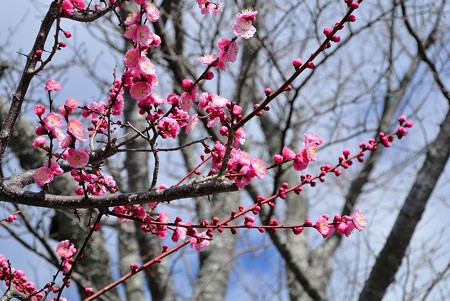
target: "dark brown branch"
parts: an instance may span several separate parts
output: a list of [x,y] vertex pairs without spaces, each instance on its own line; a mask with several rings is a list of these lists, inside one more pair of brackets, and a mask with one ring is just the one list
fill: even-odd
[[54,1],[50,6],[42,22],[31,51],[27,57],[27,61],[23,71],[18,85],[16,91],[13,95],[11,106],[0,131],[0,165],[1,167],[6,148],[12,135],[12,130],[21,111],[23,100],[30,84],[35,74],[33,72],[34,68],[36,67],[37,61],[34,56],[36,50],[40,49],[44,49],[45,43],[53,24],[57,17],[57,13],[56,9],[58,4]]

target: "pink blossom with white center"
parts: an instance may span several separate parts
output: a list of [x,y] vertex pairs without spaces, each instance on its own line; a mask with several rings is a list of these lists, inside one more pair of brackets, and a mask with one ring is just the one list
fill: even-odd
[[142,100],[146,99],[150,94],[151,92],[151,86],[146,82],[138,81],[140,82],[133,83],[130,90],[130,94],[132,98],[139,101]]
[[307,165],[308,167],[309,161],[308,154],[306,149],[303,149],[297,153],[295,159],[294,157],[293,165],[295,170],[300,171],[306,169]]
[[304,145],[307,151],[309,161],[315,161],[317,157],[317,146],[321,145],[323,142],[322,138],[313,133],[309,134],[304,134]]
[[61,128],[64,124],[63,120],[60,114],[59,114],[55,112],[50,112],[47,116],[42,119],[45,125],[44,125],[46,129],[50,131],[53,129],[57,128]]
[[151,22],[156,22],[160,17],[160,12],[157,8],[152,2],[152,1],[147,0],[145,1],[144,2],[144,7],[146,14],[147,19]]
[[59,242],[57,246],[56,251],[60,257],[60,258],[67,259],[71,257],[76,254],[76,249],[72,243],[68,240],[64,240],[64,241]]
[[199,61],[204,64],[209,65],[216,61],[217,59],[217,55],[210,54],[206,54],[199,58]]
[[144,75],[153,75],[156,73],[156,69],[149,58],[145,55],[144,55],[140,57],[138,61],[137,67],[140,73]]
[[253,25],[253,24],[250,20],[246,20],[241,18],[238,18],[232,28],[235,35],[244,39],[249,39],[254,36],[255,32],[256,34],[256,29]]
[[35,148],[39,148],[44,146],[46,142],[46,137],[42,136],[37,137],[34,141],[33,144],[33,145]]
[[189,134],[197,127],[198,123],[198,114],[194,114],[189,117],[185,130],[185,133],[188,134]]
[[157,126],[161,133],[161,135],[164,140],[168,136],[173,138],[177,138],[176,137],[179,132],[179,126],[175,119],[174,119],[167,117],[163,117],[159,122]]
[[137,28],[135,34],[135,39],[137,43],[141,46],[147,47],[152,43],[153,37],[153,33],[150,29],[150,28],[145,25],[137,25]]
[[124,22],[125,25],[128,26],[135,24],[139,21],[140,17],[140,10],[136,10],[135,12],[128,14]]
[[317,218],[315,226],[316,230],[325,238],[330,237],[334,230],[334,226],[333,225],[329,225],[328,221],[329,217],[327,214],[325,214]]
[[185,92],[183,92],[180,98],[178,103],[181,109],[182,109],[185,111],[189,111],[192,106],[194,101],[195,101],[195,94],[194,97],[191,93]]
[[249,176],[253,177],[255,176],[261,179],[263,179],[266,175],[266,168],[264,164],[260,159],[256,158],[252,158],[250,164]]
[[229,100],[225,98],[218,95],[213,94],[211,100],[208,105],[209,106],[217,110],[219,110],[225,108],[227,103],[229,103]]
[[45,91],[58,91],[62,88],[61,87],[60,83],[55,80],[51,79],[46,80]]
[[89,156],[87,148],[79,149],[70,148],[68,151],[67,161],[70,166],[74,168],[82,168],[86,166],[88,164],[89,160]]
[[199,108],[206,108],[206,107],[209,103],[211,101],[212,95],[210,98],[210,95],[206,92],[202,92],[202,94],[200,96],[198,106],[199,104]]
[[200,252],[204,250],[209,246],[210,242],[207,237],[206,232],[202,232],[202,233],[196,235],[196,237],[191,237],[190,242],[190,246],[197,251]]
[[45,166],[38,168],[34,173],[34,179],[37,185],[42,186],[53,181],[54,175],[52,169],[46,166]]
[[364,229],[365,228],[367,224],[367,220],[366,219],[362,214],[360,210],[355,210],[353,214],[352,219],[354,225],[356,229],[360,231]]
[[124,66],[128,68],[132,68],[136,66],[139,60],[140,56],[140,50],[139,52],[138,48],[133,48],[129,50],[128,50],[125,55],[124,58]]
[[77,119],[76,118],[72,118],[68,123],[68,132],[74,136],[74,138],[80,141],[86,141],[88,136],[87,134],[84,130],[82,123]]
[[67,135],[63,132],[62,128],[57,128],[52,130],[53,135],[55,136],[58,141],[58,146],[62,149],[69,147],[72,142],[73,139],[68,135]]

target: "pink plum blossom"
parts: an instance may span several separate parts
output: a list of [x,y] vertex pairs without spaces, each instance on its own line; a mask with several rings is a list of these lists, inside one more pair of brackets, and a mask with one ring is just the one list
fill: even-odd
[[217,46],[220,50],[220,52],[218,56],[218,61],[217,66],[218,66],[220,70],[224,71],[226,69],[228,61],[229,62],[234,62],[236,61],[239,50],[236,42],[231,41],[223,37],[218,40]]
[[55,160],[51,159],[50,162],[50,169],[52,170],[53,174],[58,175],[60,175],[64,173],[63,169],[60,166]]
[[308,154],[306,149],[302,149],[304,150],[299,151],[296,155],[293,162],[293,166],[295,170],[299,171],[303,170],[308,166],[309,162]]
[[35,148],[39,148],[44,146],[46,142],[46,138],[44,136],[40,136],[38,137],[34,140],[33,145]]
[[168,136],[173,138],[177,138],[176,137],[179,132],[179,126],[175,119],[167,117],[163,117],[159,122],[157,126],[157,127],[161,132],[162,137],[165,138]]
[[355,210],[353,214],[352,219],[354,225],[356,229],[360,231],[364,229],[365,228],[367,224],[367,220],[366,219],[362,214],[360,210]]
[[253,24],[256,20],[256,17],[257,11],[249,10],[245,10],[240,13],[237,16],[235,24],[233,26],[233,30],[235,35],[242,38],[247,39],[251,38],[256,32],[256,30]]
[[53,181],[54,175],[52,169],[46,166],[45,166],[38,168],[34,173],[34,179],[37,185],[42,186]]
[[144,55],[139,58],[137,66],[141,74],[146,75],[154,75],[156,71],[156,69],[155,67],[147,56]]
[[209,246],[210,242],[207,237],[206,232],[201,232],[203,233],[198,234],[194,237],[191,237],[190,240],[190,244],[191,248],[195,249],[196,251],[200,252],[204,250]]
[[61,87],[60,83],[55,80],[51,79],[46,80],[45,91],[58,91],[62,88]]
[[204,64],[209,65],[216,61],[217,59],[217,55],[210,54],[206,54],[199,58],[199,61]]
[[70,258],[71,257],[75,254],[76,254],[76,249],[72,243],[68,240],[64,240],[64,241],[59,242],[57,246],[56,251],[61,258],[66,259]]
[[126,29],[123,35],[126,39],[130,39],[130,40],[135,38],[136,36],[136,34],[139,24],[132,24],[127,26],[126,25]]
[[186,235],[187,229],[183,227],[177,227],[173,233],[172,238],[171,236],[172,241],[177,242],[181,239],[185,239],[186,237]]
[[317,157],[317,146],[321,145],[323,142],[322,138],[313,133],[309,134],[304,134],[304,145],[307,151],[309,161],[315,161]]
[[329,216],[326,214],[323,215],[317,218],[316,222],[315,227],[320,234],[325,238],[330,237],[334,230],[334,226],[329,224],[328,222]]
[[42,105],[36,105],[34,108],[34,113],[38,116],[42,116],[45,112],[45,107]]
[[58,141],[58,146],[63,149],[69,147],[72,142],[73,139],[68,135],[67,135],[63,132],[62,128],[55,128],[57,129],[53,129],[52,132],[56,137],[56,138]]
[[76,118],[72,118],[68,123],[68,132],[73,135],[74,138],[80,141],[86,141],[88,136],[87,137],[87,133],[84,130],[82,123],[77,119]]
[[206,0],[196,0],[198,5],[201,10],[201,13],[204,14],[212,14],[216,15],[220,13],[221,13],[222,9],[222,4],[221,6],[220,0],[215,2],[213,2]]
[[70,148],[68,151],[67,161],[69,165],[75,168],[82,168],[86,166],[88,164],[89,160],[89,156],[87,148],[79,149]]
[[141,46],[147,47],[152,43],[153,37],[153,33],[148,26],[144,25],[137,25],[136,31],[135,34],[135,39],[137,43]]
[[124,22],[125,25],[128,26],[135,24],[139,21],[141,14],[140,15],[140,10],[136,10],[135,12],[129,14],[126,18]]
[[227,104],[228,102],[229,104],[229,100],[225,98],[218,95],[213,94],[211,98],[211,100],[208,105],[212,108],[215,109],[219,110],[225,108]]
[[151,86],[146,82],[145,82],[140,81],[135,83],[131,86],[130,93],[131,97],[136,100],[143,100],[149,96],[151,92]]
[[235,138],[234,142],[233,147],[237,147],[239,143],[240,144],[243,145],[245,142],[246,134],[243,128],[241,126],[235,133]]
[[196,127],[198,123],[198,114],[193,114],[195,115],[191,115],[188,120],[187,123],[185,130],[186,135],[187,134],[190,134]]
[[285,160],[289,161],[294,159],[296,155],[294,151],[291,150],[285,146],[282,151],[282,155],[284,159]]
[[64,14],[69,15],[71,15],[75,13],[76,12],[74,7],[71,1],[69,0],[63,0],[63,2],[61,4],[61,10]]
[[129,50],[128,50],[125,55],[124,58],[124,66],[128,68],[132,68],[136,66],[140,57],[140,53],[138,49],[139,48],[133,48]]
[[62,118],[61,115],[55,112],[50,112],[47,116],[42,119],[45,125],[44,125],[47,130],[52,130],[56,128],[60,128],[62,127],[64,123]]
[[153,3],[153,2],[146,0],[148,1],[144,1],[144,7],[146,14],[147,19],[151,22],[156,22],[160,17],[160,12],[157,8]]

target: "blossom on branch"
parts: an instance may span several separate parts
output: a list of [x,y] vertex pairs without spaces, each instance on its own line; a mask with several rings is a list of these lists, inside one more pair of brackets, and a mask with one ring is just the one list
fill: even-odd
[[232,27],[235,35],[244,39],[248,39],[252,37],[256,32],[256,28],[253,26],[254,22],[255,24],[257,11],[251,10],[245,10],[238,14],[237,14],[235,23]]

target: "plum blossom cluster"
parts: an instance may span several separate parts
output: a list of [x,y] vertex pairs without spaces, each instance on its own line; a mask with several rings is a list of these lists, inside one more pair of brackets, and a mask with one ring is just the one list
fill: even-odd
[[304,149],[300,150],[297,154],[293,151],[286,147],[284,147],[281,154],[276,154],[274,157],[274,164],[281,164],[285,162],[292,161],[295,170],[300,171],[306,169],[309,163],[315,161],[317,157],[318,146],[322,144],[323,142],[322,138],[313,133],[309,134],[304,134]]
[[206,0],[196,0],[197,3],[200,9],[202,14],[212,14],[216,15],[221,13],[222,11],[222,6],[220,0],[216,1],[218,2],[213,2]]
[[[46,115],[46,108],[42,105],[38,105],[34,108],[34,112],[39,119],[39,124],[34,131],[38,137],[33,141],[33,146],[45,150],[48,154],[48,161],[40,168],[35,171],[34,178],[37,184],[42,186],[53,181],[55,175],[59,175],[64,172],[57,161],[65,158],[71,167],[78,168],[83,168],[88,162],[89,157],[86,150],[76,149],[76,141],[82,142],[87,140],[87,134],[81,122],[75,117],[70,118],[70,116],[79,105],[75,99],[71,98],[66,100],[64,105],[59,107],[57,112],[50,111]],[[61,89],[61,85],[55,80],[49,79],[46,83],[45,90],[48,91],[50,96],[51,91],[57,91]],[[61,153],[53,152],[54,144],[56,144],[64,151]]]
[[[38,105],[34,108],[34,112],[39,119],[39,124],[36,128],[35,131],[38,136],[33,143],[34,147],[42,149],[48,153],[48,161],[41,167],[36,170],[34,174],[34,178],[36,183],[41,186],[50,183],[54,180],[54,176],[65,173],[60,164],[63,160],[68,164],[71,169],[71,176],[81,185],[76,190],[77,195],[82,195],[88,193],[95,195],[103,195],[112,191],[117,191],[116,183],[111,176],[101,174],[99,170],[88,169],[87,166],[89,162],[89,149],[76,145],[87,140],[88,135],[81,121],[75,117],[71,117],[75,110],[80,108],[79,102],[72,98],[68,98],[63,105],[58,108],[58,112],[48,112],[46,115],[46,108],[42,105]],[[103,102],[95,103],[82,107],[82,116],[90,120],[93,126],[88,129],[96,133],[103,133],[107,127],[107,123],[105,120],[105,115],[109,111],[114,115],[119,115],[123,113],[124,103],[122,96],[123,92],[121,81],[116,79],[110,89],[110,93],[107,104]],[[61,85],[56,81],[50,78],[46,83],[45,89],[51,98],[51,91],[60,91]],[[62,150],[57,153],[54,149],[56,144]]]
[[56,251],[62,261],[61,265],[61,269],[63,273],[66,273],[71,269],[74,259],[71,257],[75,255],[77,251],[74,245],[68,240],[64,240],[64,241],[59,242],[56,248]]
[[352,217],[345,215],[341,217],[340,215],[335,215],[332,223],[329,223],[329,215],[325,214],[317,218],[314,228],[324,237],[322,238],[327,238],[332,235],[335,229],[339,234],[345,235],[347,237],[351,234],[354,229],[361,231],[366,227],[367,223],[366,219],[359,210],[355,210]]
[[75,14],[77,11],[86,9],[85,8],[85,4],[84,0],[63,0],[61,4],[61,8],[60,8],[63,14],[70,15]]
[[34,283],[28,280],[23,271],[14,269],[10,266],[10,262],[0,253],[0,281],[4,281],[7,287],[13,286],[16,290],[29,296],[32,301],[39,301],[43,299],[43,294],[37,291]]
[[207,65],[214,67],[218,67],[222,71],[226,70],[228,63],[232,63],[236,61],[239,50],[236,42],[235,42],[238,37],[245,39],[250,39],[256,33],[256,29],[253,25],[256,20],[257,11],[251,10],[245,10],[238,14],[237,14],[235,23],[233,26],[233,31],[236,37],[231,40],[224,37],[220,38],[217,44],[219,50],[219,54],[207,54],[200,58],[200,62]]
[[[45,300],[49,293],[56,293],[61,289],[54,286],[54,281],[47,283],[43,289],[37,290],[34,283],[28,280],[23,271],[12,268],[8,260],[4,256],[0,254],[0,280],[5,282],[6,286],[10,287],[11,286],[19,292],[25,294],[29,298],[26,300],[37,301]],[[68,240],[65,240],[58,243],[56,251],[62,261],[61,262],[60,270],[65,274],[71,269],[74,260],[73,257],[76,253],[76,249],[72,243]],[[56,301],[56,299],[68,301],[66,298],[55,298],[50,300]],[[69,285],[70,281],[69,279],[64,279],[65,285]]]

